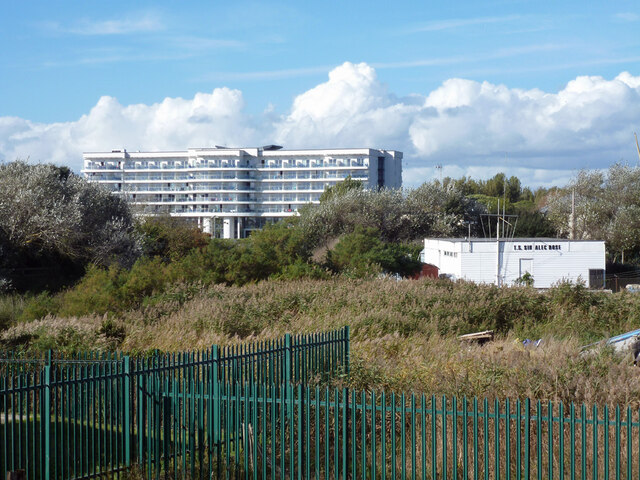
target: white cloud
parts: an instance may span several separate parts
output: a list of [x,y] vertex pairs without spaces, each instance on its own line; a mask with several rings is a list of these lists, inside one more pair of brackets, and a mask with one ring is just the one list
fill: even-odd
[[57,23],[48,23],[44,25],[50,29],[57,32],[74,34],[79,35],[116,35],[142,33],[157,31],[164,29],[164,25],[158,16],[153,13],[147,12],[133,15],[124,18],[104,20],[94,20],[84,19],[72,25],[64,25]]
[[105,151],[123,147],[133,150],[182,150],[192,146],[211,146],[215,144],[242,145],[253,142],[256,135],[252,119],[243,113],[244,103],[241,91],[218,87],[211,93],[198,93],[191,99],[167,98],[160,103],[150,105],[140,104],[123,106],[114,97],[102,96],[89,113],[74,122],[46,124],[38,124],[11,117],[0,117],[0,156],[7,160],[29,157],[33,160],[67,164],[77,171],[82,167],[82,151]]
[[432,91],[399,99],[380,81],[371,65],[346,63],[330,71],[328,80],[299,95],[287,112],[277,112],[270,108],[258,115],[245,114],[242,92],[218,87],[210,93],[198,93],[191,99],[168,98],[157,104],[121,105],[114,97],[102,97],[89,112],[74,122],[43,124],[15,117],[0,117],[0,159],[30,158],[34,161],[49,161],[66,164],[79,171],[82,151],[104,151],[124,147],[130,150],[181,150],[191,147],[219,145],[238,146],[278,143],[290,148],[351,147],[374,147],[402,150],[405,154],[404,185],[415,186],[440,174],[434,168],[437,163],[443,165],[443,175],[487,178],[500,171],[520,177],[524,184],[533,186],[563,184],[580,168],[604,168],[616,161],[638,162],[632,131],[640,129],[640,77],[624,72],[611,80],[593,76],[577,77],[558,92],[515,89],[506,86],[453,78]]
[[628,22],[635,22],[640,21],[640,15],[636,13],[630,12],[622,12],[624,13],[619,13],[614,15],[614,19],[621,21]]
[[439,31],[471,26],[476,25],[483,25],[497,23],[511,22],[523,18],[519,15],[509,15],[507,16],[484,17],[451,19],[431,22],[412,28],[404,29],[407,33]]
[[386,87],[377,80],[375,70],[365,63],[353,64],[348,62],[331,71],[327,82],[321,84],[298,96],[294,101],[291,111],[276,125],[275,136],[276,141],[283,144],[298,147],[308,146],[317,148],[329,145],[343,147],[368,146],[399,144],[405,145],[408,140],[408,128],[412,117],[421,107],[400,101],[388,93]]
[[559,93],[548,93],[537,90],[510,89],[504,86],[452,78],[429,94],[425,101],[425,111],[418,114],[410,127],[411,140],[417,154],[437,159],[443,163],[477,164],[484,162],[494,162],[507,154],[520,165],[548,169],[572,169],[600,167],[621,159],[634,162],[632,143],[633,126],[640,124],[640,78],[624,72],[611,81],[598,77],[579,77],[571,81]]

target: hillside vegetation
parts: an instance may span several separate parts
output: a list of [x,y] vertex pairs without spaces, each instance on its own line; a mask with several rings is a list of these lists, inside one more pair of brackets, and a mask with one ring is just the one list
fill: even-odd
[[[617,165],[608,172],[581,172],[566,189],[523,189],[518,179],[500,174],[484,182],[469,179],[430,181],[413,190],[365,190],[360,182],[350,179],[326,190],[319,205],[306,205],[297,216],[265,228],[242,240],[211,239],[193,225],[172,217],[136,218],[127,203],[59,167],[16,162],[0,166],[0,273],[0,348],[30,355],[53,349],[70,354],[88,350],[120,351],[143,356],[155,350],[178,351],[278,337],[287,332],[313,332],[351,325],[352,369],[350,378],[338,380],[358,387],[487,397],[523,397],[591,403],[613,403],[640,407],[640,378],[631,358],[600,347],[583,353],[584,345],[640,327],[640,296],[587,291],[583,285],[560,285],[544,293],[525,287],[502,288],[434,280],[391,280],[412,275],[420,266],[418,255],[424,237],[482,235],[481,213],[496,210],[499,199],[504,210],[521,216],[519,234],[553,236],[566,231],[572,189],[576,198],[576,234],[583,239],[598,231],[615,258],[640,259],[640,169]],[[461,344],[456,335],[487,329],[496,330],[497,340],[483,346]],[[543,339],[539,347],[522,346],[525,338]]]
[[[154,349],[177,351],[208,348],[213,343],[224,345],[282,336],[286,332],[311,332],[351,325],[352,373],[349,383],[359,387],[495,397],[524,397],[593,403],[616,403],[640,406],[640,379],[631,359],[602,348],[588,354],[580,354],[582,345],[638,327],[640,297],[626,293],[612,294],[589,292],[582,286],[560,285],[543,294],[527,287],[507,288],[432,280],[398,281],[386,279],[367,279],[332,278],[327,280],[269,281],[241,286],[175,284],[161,294],[147,296],[143,305],[114,315],[52,316],[15,325],[0,335],[2,347],[30,351],[52,348],[69,352],[91,349],[119,349],[134,355],[143,355]],[[458,341],[455,335],[493,328],[498,332],[497,340],[484,346],[469,346]],[[539,348],[522,346],[524,338],[543,339]]]

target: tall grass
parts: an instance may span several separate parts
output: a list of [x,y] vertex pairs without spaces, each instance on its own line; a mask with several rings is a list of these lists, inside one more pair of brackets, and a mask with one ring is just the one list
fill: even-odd
[[18,294],[5,294],[0,296],[0,330],[4,329],[11,325],[16,323],[21,316],[27,301],[24,295]]
[[[527,287],[509,288],[428,280],[396,282],[392,280],[331,278],[327,280],[269,281],[241,286],[173,284],[154,294],[150,289],[140,288],[138,305],[116,314],[49,316],[34,322],[21,322],[0,334],[0,347],[27,350],[54,348],[70,351],[86,349],[119,349],[136,355],[154,349],[177,351],[208,347],[213,343],[224,345],[255,339],[277,338],[286,332],[311,332],[351,325],[352,373],[350,381],[353,387],[418,391],[438,394],[541,399],[640,406],[640,378],[630,359],[602,348],[591,354],[581,354],[581,346],[640,326],[640,297],[628,293],[610,294],[589,291],[581,286],[560,285],[543,294]],[[485,329],[497,330],[497,340],[483,347],[461,344],[455,336]],[[523,347],[524,338],[543,338],[539,348]],[[72,306],[82,305],[82,296],[74,294]],[[109,300],[100,296],[101,305]]]

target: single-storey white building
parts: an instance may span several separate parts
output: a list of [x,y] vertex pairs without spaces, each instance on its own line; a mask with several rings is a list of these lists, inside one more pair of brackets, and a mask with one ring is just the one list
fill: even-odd
[[493,283],[499,285],[515,285],[527,272],[533,279],[533,286],[537,288],[548,288],[560,281],[568,281],[574,283],[582,281],[590,288],[603,288],[605,271],[605,241],[593,241],[547,238],[475,239],[425,239],[421,258],[424,263],[436,266],[440,274],[454,279],[463,279],[480,283]]

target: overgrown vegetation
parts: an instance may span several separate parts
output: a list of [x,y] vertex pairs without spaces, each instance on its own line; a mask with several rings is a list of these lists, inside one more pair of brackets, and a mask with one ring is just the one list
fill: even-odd
[[[38,351],[49,348],[70,352],[88,349],[119,349],[138,356],[152,349],[176,351],[206,348],[215,343],[223,345],[282,336],[286,332],[310,332],[350,325],[352,334],[352,384],[360,388],[391,389],[498,397],[525,397],[568,401],[629,404],[640,407],[640,380],[630,358],[617,355],[606,349],[581,354],[581,346],[639,326],[640,297],[628,293],[608,294],[589,291],[582,286],[560,285],[545,293],[526,287],[502,288],[441,280],[396,281],[389,279],[357,279],[333,277],[326,280],[268,281],[237,286],[173,283],[163,291],[145,296],[137,307],[117,313],[49,316],[39,320],[18,323],[0,334],[1,347],[27,351]],[[483,347],[461,344],[455,335],[493,328],[498,334],[497,340]],[[539,347],[524,347],[521,341],[527,338],[543,340]]]
[[42,164],[35,165],[20,161],[0,165],[0,265],[0,293],[11,288],[34,291],[61,287],[77,280],[83,273],[85,266],[91,263],[104,266],[116,264],[126,267],[131,266],[141,253],[139,238],[135,233],[133,216],[128,205],[122,198],[112,195],[96,184],[91,184],[71,172],[68,168]]
[[[211,239],[189,223],[168,216],[135,220],[127,204],[62,168],[18,162],[0,167],[0,181],[6,194],[0,202],[0,348],[32,353],[50,349],[71,353],[88,349],[121,350],[137,355],[155,349],[177,351],[279,336],[289,331],[306,332],[336,328],[348,324],[352,326],[352,384],[356,387],[398,389],[448,394],[503,397],[511,396],[640,406],[640,380],[630,360],[603,348],[584,355],[580,346],[638,327],[640,297],[626,293],[612,294],[590,292],[582,285],[561,284],[543,294],[527,286],[529,279],[523,277],[521,287],[509,288],[431,280],[403,281],[419,268],[420,241],[427,236],[460,236],[481,234],[480,213],[496,210],[499,198],[507,212],[521,215],[517,235],[550,236],[566,232],[568,189],[536,190],[522,188],[518,179],[500,174],[484,183],[469,179],[432,181],[412,191],[364,190],[360,182],[349,180],[326,191],[319,205],[305,207],[297,217],[271,225],[242,240]],[[577,214],[583,238],[596,223],[608,244],[634,255],[640,243],[635,227],[622,236],[624,221],[636,210],[636,168],[628,183],[624,182],[625,167],[616,166],[606,177],[580,173],[574,185],[587,202]],[[495,329],[499,339],[484,347],[461,345],[455,336],[485,329]],[[523,347],[523,338],[543,338],[540,348]],[[619,190],[626,208],[613,208],[614,190]],[[31,283],[26,268],[41,279]]]
[[624,259],[637,263],[640,259],[640,168],[621,164],[614,164],[606,171],[580,171],[566,188],[558,189],[547,199],[550,218],[562,236],[568,235],[571,230],[570,214],[573,194],[575,205],[575,215],[574,230],[577,239],[606,239],[610,257],[614,261]]

